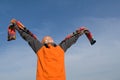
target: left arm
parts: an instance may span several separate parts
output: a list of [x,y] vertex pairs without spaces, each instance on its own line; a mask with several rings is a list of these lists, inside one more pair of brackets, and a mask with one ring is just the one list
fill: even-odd
[[22,30],[21,30],[17,27],[16,29],[19,33],[22,38],[26,41],[27,41],[30,46],[34,51],[36,54],[38,50],[42,47],[42,43],[37,39],[36,39]]
[[41,48],[43,44],[37,39],[35,35],[26,28],[21,22],[14,19],[13,20],[12,18],[11,23],[19,33],[22,38],[26,41],[27,41],[30,46],[34,51],[36,54],[37,52],[40,48]]

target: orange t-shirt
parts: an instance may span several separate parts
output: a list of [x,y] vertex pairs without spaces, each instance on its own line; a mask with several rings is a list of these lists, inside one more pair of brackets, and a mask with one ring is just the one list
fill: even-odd
[[65,73],[64,58],[64,53],[63,49],[59,46],[53,47],[55,46],[49,45],[48,44],[49,48],[47,48],[44,46],[38,50],[37,55],[37,60],[38,58],[37,63],[37,71],[36,75],[37,73],[36,77],[36,80],[66,80]]

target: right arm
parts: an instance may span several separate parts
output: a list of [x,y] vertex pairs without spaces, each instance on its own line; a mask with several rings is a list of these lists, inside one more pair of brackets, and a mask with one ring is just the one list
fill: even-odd
[[90,31],[85,27],[80,27],[80,28],[71,34],[69,35],[59,44],[64,51],[65,51],[75,43],[76,43],[76,42],[81,35],[85,34],[87,37],[91,45],[92,45],[97,41],[95,40],[94,40],[92,35]]
[[69,35],[59,44],[64,51],[66,52],[68,48],[69,48],[74,44],[75,44],[78,39],[80,35],[81,34],[77,34],[71,33],[73,34]]

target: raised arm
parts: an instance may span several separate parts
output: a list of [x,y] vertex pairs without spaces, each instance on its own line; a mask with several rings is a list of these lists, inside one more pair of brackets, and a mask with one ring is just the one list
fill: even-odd
[[28,42],[28,43],[34,51],[36,54],[38,50],[42,47],[42,43],[38,40],[34,34],[33,34],[27,29],[21,24],[23,23],[18,22],[20,23],[14,22],[11,21],[11,22],[15,27],[15,28],[19,33],[24,40]]
[[85,34],[90,42],[92,46],[96,41],[97,40],[94,40],[92,35],[90,31],[85,27],[80,27],[80,28],[76,30],[76,31],[71,34],[70,34],[59,44],[64,51],[65,51],[75,43],[76,43],[76,42],[81,35]]

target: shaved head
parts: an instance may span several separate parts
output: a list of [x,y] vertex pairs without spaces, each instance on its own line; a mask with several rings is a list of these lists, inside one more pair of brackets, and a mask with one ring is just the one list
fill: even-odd
[[54,39],[53,41],[52,37],[48,36],[46,36],[42,39],[41,43],[46,44],[50,43],[54,43]]

